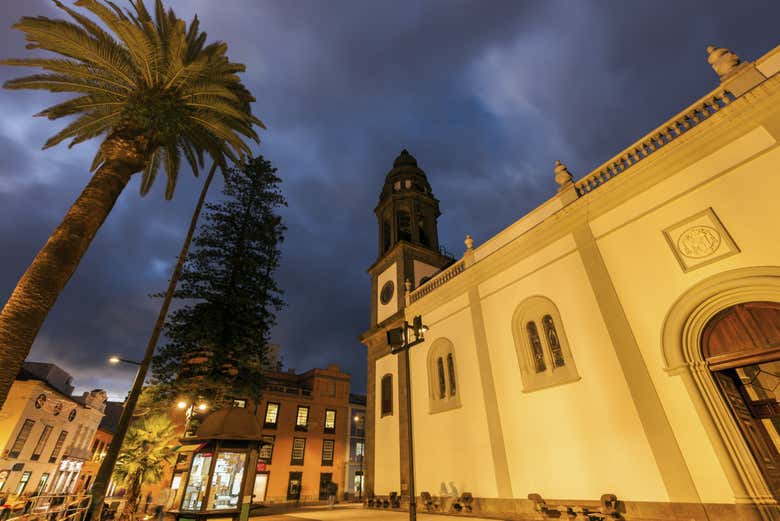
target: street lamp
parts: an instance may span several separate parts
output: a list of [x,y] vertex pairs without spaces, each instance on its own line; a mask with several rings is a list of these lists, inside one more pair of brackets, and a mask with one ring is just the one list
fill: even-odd
[[110,363],[115,365],[120,363],[121,362],[139,366],[142,364],[138,362],[118,357],[120,356],[112,355],[108,360]]
[[209,406],[207,402],[202,401],[202,397],[198,397],[198,399],[190,403],[183,399],[177,402],[177,408],[182,409],[187,409],[185,414],[184,437],[188,437],[195,433],[190,433],[190,423],[197,410],[197,411],[202,413],[208,410]]
[[[423,324],[421,315],[414,316],[411,326],[406,320],[402,327],[387,330],[387,340],[393,355],[403,352],[405,364],[406,408],[407,412],[407,435],[409,446],[408,458],[409,466],[409,493],[410,497],[409,516],[410,521],[416,521],[416,499],[414,481],[414,456],[412,432],[412,416],[409,348],[424,342],[424,333],[429,329]],[[410,340],[409,331],[414,335],[414,340]]]

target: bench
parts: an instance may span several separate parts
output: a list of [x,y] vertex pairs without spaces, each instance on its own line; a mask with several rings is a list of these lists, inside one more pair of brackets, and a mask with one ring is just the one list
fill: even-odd
[[566,515],[569,519],[591,521],[597,521],[613,519],[623,519],[619,509],[620,503],[614,494],[603,494],[600,499],[598,507],[594,507],[578,505],[554,504],[549,504],[537,493],[528,494],[528,499],[534,502],[534,509],[549,518],[559,518]]

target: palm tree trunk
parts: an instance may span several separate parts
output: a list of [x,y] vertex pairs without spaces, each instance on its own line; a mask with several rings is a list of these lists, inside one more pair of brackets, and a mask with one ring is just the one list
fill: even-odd
[[93,176],[81,194],[69,209],[64,218],[38,253],[20,280],[0,313],[0,408],[5,403],[9,389],[19,372],[46,317],[64,287],[75,271],[81,259],[134,172],[138,171],[139,159],[147,143],[142,139],[114,134],[107,138],[102,147],[108,158]]
[[141,483],[141,471],[137,470],[129,481],[125,497],[126,501],[122,514],[121,519],[131,521],[137,511],[140,497]]
[[171,277],[155,324],[146,348],[145,354],[137,373],[133,387],[124,406],[117,428],[93,483],[90,519],[99,520],[98,514],[101,510],[110,481],[111,476],[137,402],[160,335],[189,249],[206,196],[218,165],[215,161],[206,179],[193,213],[186,237],[178,257],[177,263]]

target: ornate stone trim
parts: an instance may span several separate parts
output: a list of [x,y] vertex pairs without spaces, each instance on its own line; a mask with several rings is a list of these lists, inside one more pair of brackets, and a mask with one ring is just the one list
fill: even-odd
[[704,327],[715,314],[732,305],[752,301],[780,301],[780,266],[764,266],[732,270],[709,278],[692,287],[675,302],[665,320],[662,331],[662,345],[665,368],[670,375],[682,377],[732,487],[737,503],[751,503],[757,506],[764,520],[780,520],[780,508],[767,485],[712,376],[707,363],[702,354],[700,343]]

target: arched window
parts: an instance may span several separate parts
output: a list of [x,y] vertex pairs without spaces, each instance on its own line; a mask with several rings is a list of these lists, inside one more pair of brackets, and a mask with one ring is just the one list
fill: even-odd
[[458,393],[456,360],[453,345],[448,339],[440,338],[431,344],[428,355],[429,395],[430,412],[434,413],[460,407],[460,402]]
[[410,242],[412,241],[412,222],[410,214],[407,210],[397,210],[397,240],[404,240]]
[[392,378],[392,374],[385,374],[381,380],[381,401],[380,399],[381,416],[392,415],[393,413],[393,401]]
[[535,296],[527,299],[520,304],[515,312],[513,320],[513,331],[524,392],[576,381],[580,379],[564,332],[561,317],[556,306],[550,299],[540,296]]

